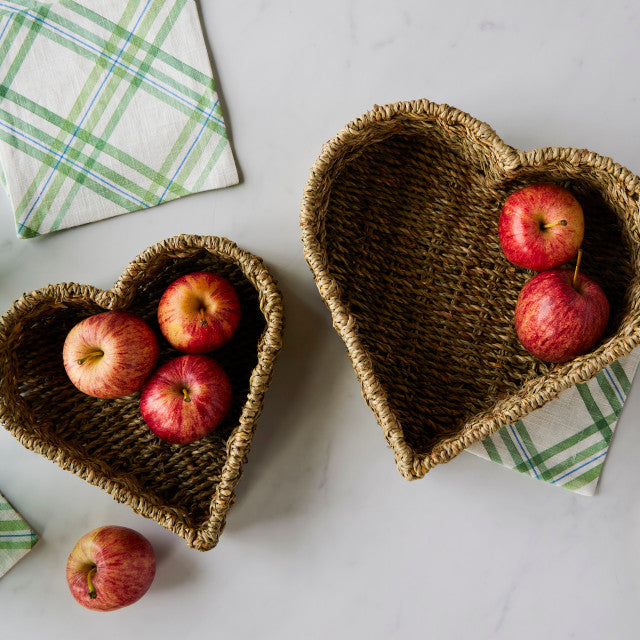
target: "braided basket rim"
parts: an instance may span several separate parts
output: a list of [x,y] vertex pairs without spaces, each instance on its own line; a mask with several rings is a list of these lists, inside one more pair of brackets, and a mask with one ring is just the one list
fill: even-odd
[[110,494],[116,501],[129,505],[133,511],[160,524],[185,540],[189,546],[205,552],[217,544],[226,520],[226,516],[234,501],[234,489],[242,474],[244,464],[263,405],[264,395],[270,383],[276,358],[282,346],[283,318],[282,296],[275,280],[260,258],[239,247],[228,238],[184,234],[166,239],[147,248],[131,261],[111,288],[105,291],[92,286],[73,283],[52,284],[25,294],[12,305],[0,319],[0,365],[5,365],[10,356],[12,331],[19,330],[20,316],[42,304],[54,309],[63,302],[75,299],[92,300],[105,309],[125,308],[128,301],[134,298],[139,286],[145,279],[146,270],[159,260],[174,257],[185,257],[205,251],[214,256],[233,262],[257,291],[262,315],[266,325],[257,345],[257,362],[250,375],[249,388],[238,423],[227,440],[226,455],[219,482],[211,499],[208,519],[201,527],[191,527],[178,520],[170,507],[134,490],[126,478],[111,477],[99,460],[83,461],[70,450],[65,451],[30,430],[19,420],[18,400],[6,392],[6,377],[0,374],[0,420],[8,431],[26,448],[40,454]]
[[[379,133],[376,143],[383,139],[385,128],[391,124],[416,129],[428,123],[456,133],[460,130],[488,157],[494,170],[506,176],[518,167],[539,166],[552,162],[593,168],[610,174],[638,205],[640,197],[640,178],[611,159],[585,149],[550,147],[523,152],[506,144],[489,125],[456,108],[422,99],[378,106],[351,121],[333,138],[324,144],[311,170],[303,192],[300,221],[305,258],[313,274],[320,294],[331,313],[333,325],[344,342],[365,398],[393,451],[398,470],[407,481],[421,478],[434,466],[448,462],[468,447],[542,406],[576,383],[585,382],[619,358],[628,355],[640,342],[640,246],[633,246],[634,275],[627,292],[628,302],[621,325],[617,333],[590,353],[555,368],[548,374],[525,382],[516,393],[499,401],[489,410],[478,413],[464,424],[456,436],[441,439],[427,455],[417,452],[408,444],[399,420],[389,403],[385,389],[376,375],[372,360],[359,335],[358,323],[345,301],[340,285],[331,272],[324,236],[324,224],[330,198],[332,181],[338,165],[345,156],[356,157],[358,149],[368,144]],[[640,239],[640,210],[637,205],[624,222],[634,227],[635,236]]]

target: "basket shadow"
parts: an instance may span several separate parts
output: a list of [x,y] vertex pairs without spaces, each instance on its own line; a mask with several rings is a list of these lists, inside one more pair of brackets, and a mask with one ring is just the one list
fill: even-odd
[[154,536],[150,538],[156,557],[156,563],[157,567],[156,574],[152,587],[154,592],[165,591],[174,591],[181,588],[188,583],[193,583],[196,574],[207,570],[195,553],[187,554],[178,552],[179,547],[175,544],[175,540],[171,539],[167,536]]
[[280,355],[253,444],[250,461],[245,467],[243,477],[236,490],[237,501],[227,524],[227,532],[251,528],[258,523],[290,515],[302,509],[318,482],[318,474],[322,469],[322,463],[319,459],[325,448],[318,446],[318,438],[326,438],[326,432],[320,432],[314,419],[300,420],[310,403],[310,393],[319,398],[330,399],[335,388],[340,382],[330,369],[317,372],[328,342],[337,340],[325,313],[311,306],[298,292],[305,287],[279,276],[278,281],[285,299],[287,320],[284,338],[284,347]]

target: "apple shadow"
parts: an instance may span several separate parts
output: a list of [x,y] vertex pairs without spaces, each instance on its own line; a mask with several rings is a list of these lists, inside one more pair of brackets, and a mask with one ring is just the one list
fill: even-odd
[[332,350],[343,347],[338,336],[332,329],[329,311],[317,305],[313,306],[296,292],[311,290],[307,283],[295,282],[283,275],[277,278],[283,293],[285,312],[285,328],[282,351],[276,364],[271,385],[265,396],[264,411],[259,420],[251,451],[241,479],[236,489],[236,503],[229,513],[226,535],[284,515],[288,517],[305,505],[325,466],[322,460],[329,446],[324,442],[332,437],[331,428],[319,431],[316,425],[323,420],[321,414],[317,420],[308,419],[309,407],[315,402],[315,413],[323,413],[318,407],[318,398],[330,401],[336,385],[340,383],[339,377],[322,357],[332,341]]
[[178,589],[188,582],[193,582],[195,574],[200,570],[206,569],[202,562],[198,562],[197,553],[202,558],[202,553],[194,550],[192,554],[184,554],[173,536],[148,536],[156,556],[156,574],[152,587],[153,591],[165,591]]

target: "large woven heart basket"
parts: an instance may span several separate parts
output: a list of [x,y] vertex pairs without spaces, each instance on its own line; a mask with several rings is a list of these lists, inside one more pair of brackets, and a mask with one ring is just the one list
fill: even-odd
[[[421,477],[434,465],[449,461],[466,447],[535,410],[575,383],[585,381],[618,358],[627,354],[640,343],[640,180],[610,159],[581,149],[549,148],[524,153],[509,146],[486,124],[457,109],[423,100],[377,107],[353,121],[325,145],[310,174],[304,194],[301,219],[305,255],[321,295],[331,311],[334,326],[343,339],[367,401],[394,452],[398,469],[407,480]],[[538,182],[554,182],[571,190],[585,210],[584,272],[602,285],[613,309],[605,337],[589,353],[561,365],[548,365],[529,355],[518,343],[513,321],[517,294],[533,273],[513,266],[505,258],[498,243],[497,222],[505,198],[519,187]]]
[[[151,518],[186,540],[190,546],[203,551],[216,546],[234,497],[234,489],[242,473],[281,342],[283,312],[280,291],[262,260],[221,237],[181,235],[152,246],[132,261],[110,291],[73,283],[54,285],[23,295],[0,320],[0,421],[27,448],[37,452],[102,489],[143,516]],[[234,337],[221,349],[212,354],[229,375],[233,391],[233,406],[224,421],[211,435],[188,445],[172,445],[155,437],[145,425],[139,411],[139,392],[116,400],[104,400],[83,395],[70,383],[62,364],[62,348],[67,333],[79,320],[104,310],[125,309],[142,317],[155,330],[160,342],[160,365],[179,354],[161,336],[157,322],[157,304],[166,287],[178,277],[194,271],[214,271],[231,281],[241,302],[241,321]]]

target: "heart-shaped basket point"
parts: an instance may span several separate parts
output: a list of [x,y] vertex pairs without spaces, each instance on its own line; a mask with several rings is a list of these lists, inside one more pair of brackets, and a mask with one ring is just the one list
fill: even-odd
[[[261,259],[243,250],[225,238],[185,235],[171,238],[147,249],[128,265],[112,289],[107,291],[80,284],[51,285],[23,296],[0,320],[0,421],[27,448],[37,452],[101,488],[145,517],[151,518],[186,540],[189,546],[204,551],[216,546],[234,497],[234,489],[241,475],[281,342],[283,323],[282,299],[277,286]],[[194,271],[209,271],[225,277],[237,292],[241,306],[241,321],[233,338],[213,355],[229,376],[233,392],[232,407],[221,425],[210,435],[188,445],[174,445],[155,437],[143,422],[139,409],[140,392],[110,401],[87,396],[76,389],[66,375],[61,355],[66,334],[79,320],[105,310],[128,310],[144,319],[160,338],[156,311],[163,292],[177,278]],[[165,340],[160,339],[160,363],[179,355]]]
[[[457,109],[423,100],[377,107],[353,121],[325,145],[310,174],[303,198],[301,222],[305,256],[361,383],[363,393],[393,450],[398,468],[407,480],[422,477],[432,466],[449,461],[468,446],[537,409],[575,383],[584,381],[640,344],[640,179],[610,159],[582,149],[548,148],[524,153],[505,144],[490,126]],[[549,365],[529,355],[518,342],[514,327],[514,308],[519,291],[533,273],[509,264],[498,241],[498,219],[506,197],[520,187],[539,182],[557,183],[572,192],[585,210],[584,270],[604,288],[611,305],[611,317],[603,339],[588,353],[564,364]]]

